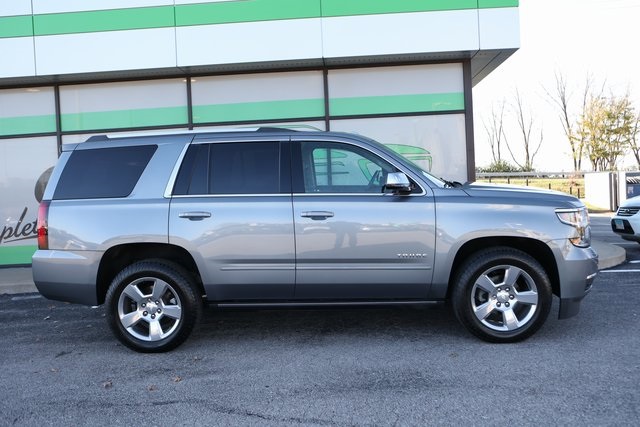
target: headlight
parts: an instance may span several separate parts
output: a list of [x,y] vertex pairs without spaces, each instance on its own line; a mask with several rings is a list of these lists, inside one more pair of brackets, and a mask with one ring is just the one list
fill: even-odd
[[585,206],[581,208],[569,209],[556,209],[556,215],[562,223],[572,226],[576,231],[576,235],[569,239],[573,245],[580,247],[586,247],[590,246],[591,239],[590,224],[588,212]]

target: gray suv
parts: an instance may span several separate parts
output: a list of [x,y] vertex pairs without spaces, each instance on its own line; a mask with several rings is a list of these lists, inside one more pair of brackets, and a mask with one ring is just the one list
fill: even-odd
[[205,302],[220,306],[274,306],[408,303],[449,300],[460,323],[479,338],[493,342],[514,342],[528,337],[541,327],[549,313],[554,293],[560,299],[559,318],[575,316],[597,273],[597,256],[590,246],[590,227],[586,208],[577,198],[561,193],[442,181],[378,142],[353,134],[261,128],[250,131],[121,137],[93,137],[84,143],[64,147],[40,206],[38,220],[38,250],[33,257],[33,277],[40,292],[47,298],[90,305],[106,304],[108,323],[120,342],[139,352],[167,351],[184,342],[197,322]]

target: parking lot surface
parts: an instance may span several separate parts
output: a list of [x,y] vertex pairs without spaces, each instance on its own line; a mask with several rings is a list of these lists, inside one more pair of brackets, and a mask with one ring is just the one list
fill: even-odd
[[577,317],[557,321],[557,305],[541,330],[526,342],[506,345],[487,344],[472,337],[459,325],[446,304],[409,307],[276,310],[206,310],[199,327],[188,341],[173,352],[162,354],[137,354],[118,344],[107,327],[102,309],[48,301],[33,293],[0,296],[0,425],[311,425],[506,425],[639,425],[640,413],[640,245],[626,245],[627,263],[602,271]]

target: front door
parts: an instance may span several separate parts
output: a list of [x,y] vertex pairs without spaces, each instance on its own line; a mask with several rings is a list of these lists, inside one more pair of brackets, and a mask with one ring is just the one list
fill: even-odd
[[435,219],[433,197],[419,186],[414,193],[401,195],[385,193],[383,187],[386,174],[400,170],[368,149],[345,142],[302,141],[294,143],[294,165],[302,165],[297,175],[302,175],[303,187],[294,188],[293,202],[296,250],[296,298],[361,299],[426,298],[431,280],[435,246]]

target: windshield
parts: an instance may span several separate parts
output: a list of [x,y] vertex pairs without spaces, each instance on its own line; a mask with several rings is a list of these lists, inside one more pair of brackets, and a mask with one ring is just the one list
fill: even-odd
[[431,174],[422,168],[420,165],[401,153],[396,153],[403,157],[406,162],[411,164],[412,167],[415,171],[420,173],[431,182],[432,182],[439,187],[444,188],[444,187],[453,186],[446,181]]

